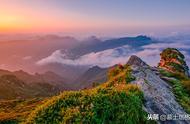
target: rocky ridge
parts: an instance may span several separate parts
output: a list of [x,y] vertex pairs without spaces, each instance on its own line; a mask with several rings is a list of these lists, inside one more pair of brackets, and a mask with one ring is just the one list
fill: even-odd
[[[180,115],[187,115],[187,114],[184,110],[179,104],[176,100],[175,96],[172,92],[171,86],[166,82],[159,77],[159,73],[157,68],[148,66],[147,64],[138,57],[133,55],[134,56],[131,56],[128,62],[129,66],[130,64],[133,70],[133,74],[136,78],[136,80],[131,83],[139,85],[144,94],[145,100],[144,108],[147,112],[151,114],[168,115],[172,114],[173,115],[177,114]],[[158,121],[158,123],[175,124],[186,124],[190,123],[190,122],[186,121]]]

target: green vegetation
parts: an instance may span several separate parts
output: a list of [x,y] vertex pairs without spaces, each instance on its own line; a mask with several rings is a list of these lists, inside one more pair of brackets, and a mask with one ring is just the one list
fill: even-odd
[[1,76],[0,77],[0,99],[4,99],[8,100],[19,99],[33,98],[38,97],[45,97],[54,95],[58,93],[59,91],[57,87],[57,90],[55,86],[48,83],[38,82],[33,83],[29,84],[26,83],[18,78],[14,75],[3,75]]
[[177,63],[171,62],[167,62],[166,64],[172,68],[172,71],[180,72],[184,73],[185,71],[183,65]]
[[163,51],[160,55],[161,55],[161,60],[158,66],[159,67],[163,69],[160,69],[160,74],[165,77],[167,77],[168,78],[164,78],[172,87],[173,92],[175,95],[177,100],[185,110],[189,113],[190,113],[190,79],[188,76],[188,71],[189,69],[184,59],[185,59],[184,55],[176,49],[174,48],[168,48],[164,50]]
[[110,70],[108,75],[109,81],[98,86],[92,89],[83,90],[79,91],[67,91],[57,96],[51,98],[47,102],[36,108],[36,110],[31,113],[28,118],[26,122],[22,123],[31,124],[35,123],[38,124],[60,124],[75,123],[79,124],[83,123],[90,124],[117,124],[122,123],[120,124],[127,123],[127,124],[148,123],[146,117],[147,113],[142,109],[143,103],[143,93],[139,89],[137,85],[131,84],[127,84],[134,79],[131,74],[131,70],[129,66],[123,66],[119,65],[114,68]]
[[172,73],[164,70],[160,70],[160,72],[163,76],[170,77],[167,80],[170,84],[172,87],[172,89],[175,95],[177,100],[188,113],[190,113],[190,78],[186,76],[182,73]]
[[26,118],[31,111],[35,109],[35,107],[44,102],[41,98],[34,98],[36,99],[20,100],[1,100],[0,103],[0,124],[16,124],[26,119]]
[[134,80],[135,80],[135,78],[131,73],[132,70],[131,70],[130,66],[126,64],[127,65],[122,66],[124,65],[118,64],[117,66],[109,70],[108,74],[108,78],[111,79],[113,78],[122,72],[125,71],[125,78],[120,77],[119,80],[122,81],[122,79],[125,79],[125,82],[130,82]]
[[160,54],[163,59],[165,60],[170,59],[174,59],[183,60],[185,58],[183,54],[176,49],[174,48],[166,48],[168,49],[164,49],[161,54]]
[[100,83],[94,82],[92,85],[92,87],[98,87],[96,86],[100,85]]
[[168,49],[164,49],[163,52],[159,55],[161,56],[161,60],[158,66],[162,68],[167,69],[169,71],[177,73],[183,73],[187,75],[189,69],[187,65],[186,66],[185,57],[181,52],[174,48],[166,48]]

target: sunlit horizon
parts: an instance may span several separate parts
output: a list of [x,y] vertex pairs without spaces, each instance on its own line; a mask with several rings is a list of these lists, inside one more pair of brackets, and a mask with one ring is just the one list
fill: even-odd
[[187,14],[190,10],[189,5],[190,1],[184,0],[180,1],[174,0],[163,1],[163,0],[158,1],[144,0],[140,2],[143,4],[137,4],[136,5],[137,1],[122,0],[114,1],[91,1],[83,0],[79,1],[69,0],[71,1],[63,0],[58,0],[54,1],[48,0],[45,1],[41,0],[37,1],[21,0],[2,0],[0,3],[1,12],[0,10],[0,33],[59,33],[85,35],[101,35],[106,36],[119,35],[123,35],[146,34],[169,34],[173,32],[188,32],[190,25],[190,16]]

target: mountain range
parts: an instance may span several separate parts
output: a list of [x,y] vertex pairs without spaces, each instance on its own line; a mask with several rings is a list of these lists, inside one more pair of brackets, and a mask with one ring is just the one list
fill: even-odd
[[13,70],[13,71],[22,69],[28,72],[33,73],[37,72],[42,73],[49,71],[52,71],[70,80],[69,82],[75,81],[78,78],[86,71],[90,68],[88,67],[82,67],[69,65],[58,63],[50,63],[42,65],[35,64],[39,61],[47,57],[54,53],[55,51],[59,50],[68,58],[73,60],[78,58],[84,55],[89,54],[94,52],[97,53],[106,50],[119,47],[126,45],[137,48],[141,46],[153,43],[155,42],[150,38],[146,36],[128,37],[114,38],[106,40],[102,40],[94,36],[88,38],[82,41],[80,41],[72,37],[66,36],[68,37],[63,37],[55,35],[46,35],[44,36],[36,36],[16,38],[15,37],[11,38],[2,38],[0,44],[0,57],[1,61],[0,64],[0,68],[4,69]]
[[[188,118],[184,119],[186,114],[187,116],[190,111],[190,105],[189,107],[190,99],[190,92],[189,87],[190,79],[186,73],[186,72],[180,70],[176,64],[182,67],[186,68],[184,58],[179,57],[183,54],[176,49],[172,48],[166,48],[161,54],[161,58],[160,62],[165,63],[169,62],[173,63],[166,66],[158,63],[158,67],[152,67],[138,57],[134,55],[131,56],[126,64],[123,65],[119,64],[112,67],[107,72],[107,81],[103,83],[77,91],[66,91],[57,96],[55,96],[49,99],[41,106],[36,109],[28,116],[24,122],[28,124],[37,123],[99,123],[130,123],[134,124],[147,123],[153,124],[151,123],[184,124],[190,124]],[[103,73],[106,69],[102,69],[96,66],[90,69],[86,74],[88,79],[89,72],[96,75],[95,71],[99,74]],[[174,118],[175,115],[179,116],[184,115],[182,119],[176,120]],[[155,114],[154,118],[149,114]],[[178,63],[178,58],[180,58],[180,63]],[[178,52],[174,55],[173,52]],[[171,115],[169,119],[168,115]]]
[[[134,55],[131,56],[126,64],[118,64],[108,68],[101,68],[97,66],[91,68],[87,71],[78,79],[76,84],[70,84],[76,91],[64,91],[58,95],[57,89],[51,86],[60,85],[57,83],[50,83],[56,78],[64,79],[52,72],[48,72],[44,74],[39,74],[31,75],[23,71],[12,72],[4,70],[0,70],[1,99],[5,99],[0,104],[4,109],[0,109],[0,116],[1,114],[0,121],[3,123],[20,123],[20,122],[29,124],[36,123],[76,123],[80,122],[106,123],[110,122],[117,123],[146,123],[189,124],[190,122],[186,119],[177,121],[172,120],[174,115],[187,115],[190,111],[189,101],[190,95],[190,80],[188,72],[188,68],[185,61],[185,57],[181,52],[174,48],[166,48],[161,54],[161,60],[157,67],[152,67],[138,57]],[[156,120],[151,118],[147,119],[148,114],[152,114],[155,113],[159,116]],[[162,115],[172,115],[171,118],[161,118]],[[13,99],[18,99],[11,101],[5,101],[6,98]],[[22,111],[19,110],[20,106],[24,107]],[[51,96],[55,94],[55,96],[47,98],[47,96]],[[42,81],[44,83],[38,83],[38,81]],[[25,100],[17,101],[21,98]],[[6,110],[9,113],[5,113]]]
[[[0,59],[2,60],[0,64],[1,69],[0,72],[0,123],[25,123],[29,124],[38,123],[125,123],[149,123],[186,124],[190,123],[188,120],[175,121],[171,120],[153,120],[147,121],[148,115],[153,113],[159,115],[169,115],[174,114],[187,115],[190,111],[190,83],[188,63],[189,57],[189,48],[188,44],[172,43],[168,42],[164,43],[150,38],[146,36],[128,37],[115,38],[104,40],[98,38],[94,36],[88,38],[83,41],[79,41],[72,37],[62,37],[54,35],[49,35],[45,36],[38,36],[15,41],[0,41]],[[148,62],[156,61],[157,65],[151,66]],[[176,46],[177,48],[164,48],[168,46]]]
[[45,97],[57,94],[58,93],[61,91],[65,90],[69,90],[71,86],[68,86],[70,85],[66,83],[67,81],[67,80],[60,76],[52,72],[48,72],[41,74],[36,73],[36,74],[33,75],[28,73],[21,70],[12,72],[10,71],[4,70],[0,70],[0,87],[1,85],[0,92],[0,99],[10,99],[21,98],[19,99],[26,98]]
[[142,35],[135,37],[128,37],[116,38],[103,41],[102,41],[99,39],[95,37],[90,38],[88,42],[87,43],[83,42],[79,44],[79,45],[75,47],[70,50],[74,55],[83,55],[91,52],[95,52],[102,51],[107,49],[111,49],[119,47],[126,45],[132,46],[133,47],[137,47],[135,48],[152,43],[155,43],[155,41],[152,41],[152,39],[146,36],[140,36]]

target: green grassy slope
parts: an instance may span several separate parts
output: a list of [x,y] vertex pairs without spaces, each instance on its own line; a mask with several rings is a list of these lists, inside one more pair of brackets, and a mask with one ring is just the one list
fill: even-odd
[[35,107],[43,103],[44,101],[45,103],[45,99],[37,98],[33,98],[35,99],[19,100],[0,100],[0,124],[16,124],[22,121],[25,121],[26,117],[35,109]]
[[186,63],[185,58],[185,56],[178,50],[174,48],[165,48],[160,55],[161,56],[161,60],[158,66],[160,69],[160,73],[162,78],[168,82],[172,87],[173,92],[175,95],[177,100],[185,110],[189,113],[190,113],[190,83],[189,72],[189,68]]
[[161,69],[160,72],[162,76],[166,77],[168,78],[164,78],[172,87],[173,92],[175,95],[177,100],[186,111],[188,113],[190,113],[190,78],[185,75],[182,73],[174,73]]
[[29,116],[27,120],[22,123],[29,124],[34,124],[32,123],[41,124],[55,124],[78,123],[97,124],[104,123],[106,124],[111,123],[125,123],[129,124],[142,123],[148,123],[146,120],[146,112],[142,109],[143,103],[143,93],[139,89],[137,85],[127,84],[135,78],[131,76],[131,71],[129,66],[124,67],[120,65],[110,70],[109,75],[109,81],[100,85],[95,88],[86,90],[76,91],[67,91],[57,96],[53,97],[43,104],[37,107]]

